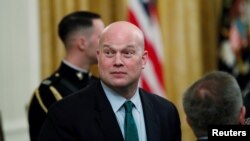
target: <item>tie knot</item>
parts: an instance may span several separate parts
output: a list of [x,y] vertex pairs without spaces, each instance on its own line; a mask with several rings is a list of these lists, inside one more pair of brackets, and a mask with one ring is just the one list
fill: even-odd
[[132,113],[133,103],[130,101],[126,101],[124,104],[124,106],[126,113]]

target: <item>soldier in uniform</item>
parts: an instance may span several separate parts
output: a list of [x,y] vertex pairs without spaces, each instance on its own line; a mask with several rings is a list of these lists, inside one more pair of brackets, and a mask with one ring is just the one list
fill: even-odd
[[28,110],[28,115],[29,129],[30,137],[31,141],[36,141],[40,131],[42,125],[46,117],[47,112],[51,105],[65,97],[85,87],[89,84],[97,80],[99,78],[92,76],[89,72],[90,66],[97,63],[96,54],[96,50],[98,46],[99,35],[104,28],[104,24],[99,14],[85,11],[77,11],[65,16],[60,22],[58,28],[58,34],[64,45],[66,50],[66,54],[64,58],[61,62],[60,67],[49,77],[41,82],[40,86],[36,89],[32,97]]

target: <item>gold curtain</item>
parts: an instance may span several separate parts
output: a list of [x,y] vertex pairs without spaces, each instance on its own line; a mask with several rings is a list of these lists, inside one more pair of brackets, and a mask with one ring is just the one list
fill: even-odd
[[163,34],[163,39],[165,47],[165,76],[168,98],[175,103],[179,111],[181,119],[183,136],[183,141],[196,140],[191,130],[186,121],[186,118],[182,106],[182,95],[186,88],[205,73],[212,70],[216,70],[217,38],[217,32],[218,20],[220,13],[221,1],[215,0],[158,0],[158,7],[160,15],[161,25],[162,30]]
[[[194,140],[194,136],[186,121],[182,106],[182,94],[188,86],[206,72],[216,69],[217,28],[221,5],[221,0],[158,0],[158,6],[160,23],[162,30],[163,41],[165,54],[164,70],[167,92],[167,98],[174,102],[179,111],[181,119],[183,136],[183,141]],[[44,78],[53,72],[58,66],[65,53],[64,47],[63,46],[57,35],[57,25],[60,19],[66,14],[76,10],[88,10],[99,13],[102,17],[106,25],[117,20],[126,20],[126,12],[127,0],[54,0],[40,0],[41,43],[41,64],[42,72],[41,77]],[[96,65],[92,70],[94,74],[98,75]]]
[[[57,35],[57,26],[59,22],[63,17],[65,15],[73,11],[78,10],[88,10],[100,13],[106,25],[115,20],[120,20],[125,19],[126,5],[126,0],[121,1],[111,0],[40,0],[40,6],[39,4],[40,10],[41,44],[41,65],[42,71],[41,77],[44,78],[51,74],[54,70],[55,71],[64,55],[65,55],[65,51],[62,43]],[[92,72],[98,76],[96,66],[92,67]]]

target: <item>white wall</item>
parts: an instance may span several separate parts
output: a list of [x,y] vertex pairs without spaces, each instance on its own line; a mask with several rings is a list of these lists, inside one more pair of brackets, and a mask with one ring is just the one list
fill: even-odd
[[39,20],[38,7],[38,0],[0,0],[0,109],[2,117],[5,141],[29,141],[28,131],[27,118],[25,111],[25,105],[28,104],[33,91],[39,83],[40,70],[39,65],[40,59],[39,52],[39,25],[38,18]]

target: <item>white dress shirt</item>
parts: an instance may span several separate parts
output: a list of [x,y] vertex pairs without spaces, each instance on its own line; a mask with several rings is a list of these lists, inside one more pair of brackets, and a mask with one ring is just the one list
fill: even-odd
[[[123,106],[123,105],[127,100],[127,99],[121,96],[111,89],[106,85],[102,82],[101,83],[103,88],[106,95],[108,99],[111,104],[113,110],[115,114],[122,133],[124,138],[124,128],[125,110]],[[144,119],[143,110],[141,100],[139,93],[139,89],[137,89],[134,96],[129,100],[135,105],[132,111],[132,112],[137,128],[138,131],[139,141],[147,141],[146,131]]]

